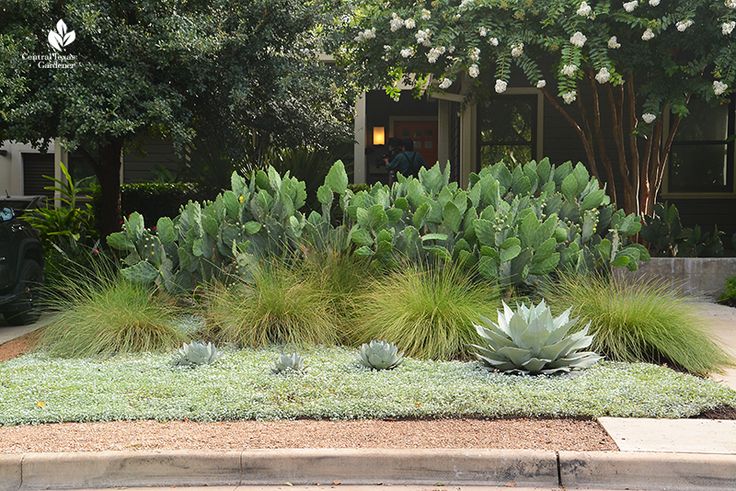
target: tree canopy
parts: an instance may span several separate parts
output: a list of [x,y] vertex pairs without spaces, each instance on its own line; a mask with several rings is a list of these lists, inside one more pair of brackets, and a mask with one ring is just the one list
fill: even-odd
[[[478,89],[504,93],[511,82],[513,70],[523,75],[528,85],[542,89],[550,103],[563,113],[578,133],[593,171],[608,175],[609,186],[614,186],[615,173],[623,179],[624,204],[629,211],[648,211],[662,181],[662,171],[680,118],[688,114],[688,103],[693,97],[711,101],[726,101],[736,83],[736,0],[633,0],[629,1],[533,0],[434,0],[430,2],[391,0],[385,2],[363,1],[353,20],[353,36],[341,52],[362,75],[364,84],[391,84],[412,74],[419,88],[431,80],[430,90],[455,90],[464,80]],[[601,118],[609,118],[617,148],[610,157],[601,146],[604,139]],[[665,113],[672,115],[673,126],[669,132],[662,127]],[[648,189],[647,195],[637,195],[636,189]]]
[[125,145],[142,133],[156,133],[170,139],[180,151],[195,142],[197,130],[219,124],[219,128],[252,128],[260,134],[277,134],[288,142],[313,139],[317,133],[345,131],[346,92],[339,87],[336,69],[328,70],[317,58],[334,16],[331,3],[291,0],[258,0],[243,2],[232,0],[68,0],[60,3],[41,0],[3,0],[0,7],[3,22],[0,26],[0,137],[45,146],[52,138],[60,138],[66,146],[89,155],[107,200],[99,211],[107,224],[103,233],[115,229],[119,222],[119,178],[120,156]]

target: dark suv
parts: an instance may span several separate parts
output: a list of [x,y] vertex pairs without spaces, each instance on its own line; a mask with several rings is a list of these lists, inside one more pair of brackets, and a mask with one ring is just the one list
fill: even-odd
[[37,304],[37,288],[43,284],[43,251],[37,232],[22,220],[23,211],[35,205],[34,200],[26,198],[14,199],[9,197],[0,199],[0,311],[8,324],[15,325],[29,324],[37,320],[40,314]]

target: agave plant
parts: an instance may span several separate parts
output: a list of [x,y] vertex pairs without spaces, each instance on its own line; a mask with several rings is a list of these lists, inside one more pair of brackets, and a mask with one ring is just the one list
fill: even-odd
[[476,330],[485,343],[483,346],[475,345],[477,358],[489,367],[498,370],[529,374],[547,374],[589,368],[602,358],[594,352],[580,350],[590,347],[594,337],[587,334],[590,323],[581,330],[573,330],[578,320],[570,318],[570,308],[555,319],[543,299],[538,305],[529,307],[524,304],[518,306],[515,312],[507,304],[503,303],[504,312],[498,312],[498,323],[482,318],[482,325],[475,325]]
[[362,345],[359,352],[359,361],[364,367],[377,370],[389,370],[394,368],[401,364],[403,360],[403,353],[398,353],[398,348],[395,344],[379,340],[373,340],[368,343]]
[[288,372],[301,372],[304,368],[304,363],[302,357],[297,353],[286,354],[282,352],[271,371],[275,374],[278,374]]
[[222,352],[215,347],[212,343],[206,343],[195,341],[188,344],[185,343],[178,351],[174,363],[177,366],[186,366],[191,367],[212,364],[222,356]]

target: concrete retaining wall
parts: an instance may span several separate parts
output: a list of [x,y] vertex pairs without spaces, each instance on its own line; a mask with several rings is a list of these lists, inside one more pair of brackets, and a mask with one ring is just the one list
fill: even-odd
[[632,272],[625,271],[623,274],[633,278],[650,277],[660,278],[668,283],[674,288],[678,288],[689,294],[715,299],[723,292],[726,280],[730,277],[736,276],[736,257],[727,258],[653,258],[646,263],[641,264],[639,270]]

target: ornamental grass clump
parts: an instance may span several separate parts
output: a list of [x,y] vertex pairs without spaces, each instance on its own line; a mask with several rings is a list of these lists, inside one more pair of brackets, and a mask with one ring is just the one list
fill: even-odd
[[663,282],[652,280],[627,280],[613,276],[591,275],[586,276],[567,274],[543,287],[543,295],[551,305],[559,306],[572,305],[574,314],[591,323],[589,332],[594,335],[593,349],[615,361],[665,363],[697,375],[707,375],[732,362],[727,354],[711,340],[702,327],[703,323],[694,300],[684,296]]
[[69,272],[59,278],[55,289],[46,298],[47,307],[57,312],[53,321],[45,328],[39,345],[53,356],[67,357],[109,356],[122,353],[159,352],[173,349],[188,341],[187,337],[176,325],[178,310],[171,300],[145,286],[134,284],[119,277],[112,265],[99,261],[90,269],[73,273]]
[[205,310],[203,314],[206,320],[208,336],[221,343],[232,343],[241,347],[259,348],[274,344],[305,345],[335,345],[339,340],[336,317],[330,297],[317,278],[297,266],[291,266],[285,262],[274,260],[258,266],[253,272],[252,280],[248,283],[240,282],[231,285],[213,284],[205,293]]
[[395,344],[406,356],[424,359],[452,359],[469,357],[469,345],[478,342],[478,336],[473,326],[480,316],[491,316],[499,304],[499,291],[495,286],[481,282],[475,282],[470,274],[460,267],[448,263],[431,267],[407,266],[402,270],[395,270],[371,280],[356,300],[356,317],[351,329],[351,337],[356,344],[367,343],[377,338]]

